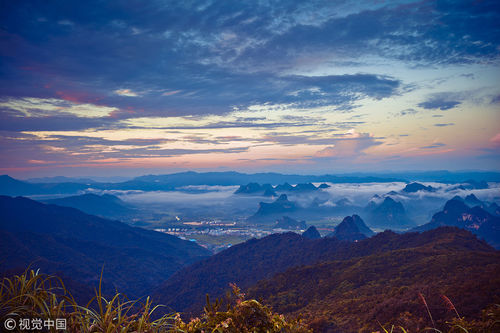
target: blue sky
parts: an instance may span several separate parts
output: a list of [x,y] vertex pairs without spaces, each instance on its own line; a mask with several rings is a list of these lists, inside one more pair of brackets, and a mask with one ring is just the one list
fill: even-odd
[[500,166],[500,84],[500,6],[494,1],[187,1],[13,1],[2,3],[0,13],[0,172],[20,176],[59,175],[134,175],[148,173],[165,173],[187,169],[202,170],[278,171],[306,173],[432,169],[471,169],[498,170]]

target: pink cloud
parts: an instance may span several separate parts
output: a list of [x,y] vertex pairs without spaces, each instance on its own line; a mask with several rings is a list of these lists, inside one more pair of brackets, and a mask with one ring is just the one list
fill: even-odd
[[172,91],[167,91],[162,94],[162,96],[170,96],[178,93],[182,91],[183,90],[176,90]]
[[381,144],[377,139],[368,133],[359,133],[352,130],[346,133],[342,134],[339,138],[331,140],[334,144],[316,152],[314,155],[316,157],[353,157],[363,155],[363,151],[370,147],[375,146]]
[[500,133],[497,134],[489,140],[492,142],[496,145],[500,145]]

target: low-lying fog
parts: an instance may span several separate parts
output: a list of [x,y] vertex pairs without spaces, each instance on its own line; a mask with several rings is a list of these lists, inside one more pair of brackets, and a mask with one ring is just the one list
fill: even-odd
[[[429,182],[421,182],[421,184],[435,188],[435,192],[420,191],[413,193],[406,193],[401,191],[407,184],[400,182],[392,183],[354,183],[338,184],[328,183],[329,188],[309,192],[287,193],[288,199],[301,207],[311,210],[311,206],[315,203],[317,207],[330,207],[335,208],[338,204],[339,200],[346,199],[350,208],[349,213],[362,213],[363,208],[371,201],[380,202],[390,192],[393,199],[402,203],[410,217],[418,224],[428,223],[433,214],[441,209],[446,201],[457,195],[463,197],[473,193],[479,200],[500,203],[500,183],[489,183],[489,189],[480,189],[466,190],[458,188],[458,184],[448,184]],[[233,194],[239,186],[187,186],[174,191],[105,191],[119,197],[124,201],[132,205],[145,209],[149,209],[171,215],[180,214],[188,215],[192,218],[216,218],[224,220],[243,220],[254,214],[259,209],[259,202],[265,202],[269,203],[275,201],[277,197],[265,197],[261,195],[239,194]],[[341,211],[337,217],[341,218],[345,211]],[[318,219],[317,215],[310,219]]]

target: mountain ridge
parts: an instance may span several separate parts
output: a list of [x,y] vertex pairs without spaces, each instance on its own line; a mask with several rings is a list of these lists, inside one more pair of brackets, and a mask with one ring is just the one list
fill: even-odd
[[308,265],[317,262],[332,260],[345,260],[398,249],[416,247],[431,243],[437,248],[450,248],[460,251],[468,251],[472,249],[484,251],[495,251],[492,247],[479,240],[469,232],[455,228],[441,228],[421,233],[413,233],[397,234],[391,231],[385,231],[370,238],[361,240],[356,243],[338,240],[334,238],[308,239],[294,233],[275,234],[259,239],[251,239],[184,268],[177,272],[158,288],[154,296],[161,303],[185,312],[194,312],[199,311],[203,308],[202,300],[205,294],[209,294],[213,297],[221,297],[227,289],[229,283],[235,283],[242,288],[248,288],[260,280],[271,277],[276,274],[294,266]]
[[[208,256],[210,252],[194,243],[169,235],[130,226],[121,222],[102,218],[84,213],[74,208],[43,204],[23,197],[13,197],[0,196],[0,229],[3,241],[0,246],[0,250],[3,260],[0,264],[0,271],[6,271],[28,266],[35,261],[47,273],[62,271],[73,280],[94,286],[99,281],[100,271],[104,265],[104,282],[108,292],[113,291],[113,284],[119,286],[121,291],[134,296],[142,296],[150,292],[155,286],[182,267]],[[126,258],[126,265],[122,264]]]

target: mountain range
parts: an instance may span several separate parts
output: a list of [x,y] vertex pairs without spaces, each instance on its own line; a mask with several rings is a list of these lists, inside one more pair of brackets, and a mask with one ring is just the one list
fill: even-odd
[[86,194],[47,200],[43,200],[44,203],[76,208],[88,214],[101,216],[111,218],[118,218],[134,214],[134,209],[130,207],[124,202],[116,196],[108,194],[99,195],[90,193]]
[[[316,332],[374,332],[377,328],[382,331],[381,324],[390,330],[391,325],[401,326],[416,332],[435,325],[439,328],[446,322],[457,318],[447,301],[451,299],[460,316],[479,317],[483,308],[500,300],[500,253],[487,246],[468,232],[456,229],[436,229],[423,234],[407,236],[422,241],[411,245],[343,260],[331,260],[304,266],[296,266],[259,282],[248,290],[249,297],[261,299],[275,310],[291,317],[300,317]],[[376,246],[376,242],[397,239],[396,235],[380,235],[362,242]],[[424,299],[433,317],[434,323],[430,320],[423,301]]]
[[325,189],[331,187],[324,183],[320,184],[317,188],[313,183],[299,183],[293,186],[288,183],[280,184],[274,187],[269,183],[260,185],[259,183],[252,182],[245,185],[241,185],[234,193],[237,194],[257,194],[267,196],[276,196],[276,192],[286,192],[303,193],[315,191],[321,189]]
[[184,268],[169,278],[155,293],[156,299],[161,303],[185,312],[196,312],[201,310],[203,306],[204,295],[208,294],[212,297],[222,297],[228,288],[229,283],[236,283],[239,287],[246,289],[256,284],[259,280],[271,278],[276,274],[285,271],[289,268],[336,260],[349,260],[388,252],[427,246],[438,247],[448,247],[463,250],[473,250],[490,252],[494,251],[489,245],[476,239],[471,233],[454,228],[441,228],[421,233],[415,233],[397,234],[391,231],[386,231],[369,238],[354,242],[343,241],[335,238],[310,239],[294,233],[275,234],[259,239],[252,239],[244,243],[238,244],[211,257]]
[[138,190],[151,191],[158,190],[167,191],[190,185],[238,185],[251,183],[272,184],[295,183],[319,183],[323,182],[340,183],[362,183],[408,181],[409,179],[425,181],[438,181],[454,183],[465,182],[464,188],[487,188],[487,181],[500,182],[500,172],[451,172],[445,171],[405,173],[389,173],[374,175],[360,173],[354,174],[332,175],[300,175],[273,173],[263,173],[247,174],[230,171],[226,172],[209,172],[201,173],[189,171],[179,173],[160,175],[147,175],[134,178],[130,180],[118,182],[100,182],[89,179],[76,179],[59,177],[35,179],[28,181],[20,181],[6,175],[0,176],[0,194],[15,196],[21,195],[52,194],[74,194],[88,189],[91,185],[93,189],[107,190],[111,189],[118,190]]
[[[465,200],[454,198],[446,203],[442,211],[434,214],[430,222],[412,229],[415,231],[424,231],[434,229],[441,226],[453,226],[470,231],[486,241],[497,249],[500,249],[500,217],[491,214],[479,206],[471,207],[467,205]],[[468,201],[476,201],[470,196]]]
[[101,269],[104,269],[104,290],[109,293],[114,292],[116,288],[132,297],[139,297],[151,293],[152,289],[182,267],[210,255],[209,251],[192,242],[183,240],[173,236],[130,226],[120,222],[89,215],[73,208],[44,204],[22,197],[0,196],[0,231],[2,242],[0,242],[0,271],[22,270],[31,265],[33,269],[39,268],[45,273],[58,274],[79,284],[92,288],[98,285]]

